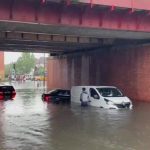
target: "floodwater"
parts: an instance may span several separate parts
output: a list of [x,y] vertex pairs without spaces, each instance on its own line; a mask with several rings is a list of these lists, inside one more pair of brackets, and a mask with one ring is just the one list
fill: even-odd
[[28,82],[26,83],[15,83],[14,85],[17,90],[17,95],[14,101],[10,101],[0,102],[0,150],[149,150],[150,148],[150,103],[136,103],[133,110],[111,110],[103,109],[92,107],[82,108],[77,104],[65,105],[57,104],[57,105],[45,103],[41,101],[41,94],[43,91],[43,89],[35,86],[34,82]]

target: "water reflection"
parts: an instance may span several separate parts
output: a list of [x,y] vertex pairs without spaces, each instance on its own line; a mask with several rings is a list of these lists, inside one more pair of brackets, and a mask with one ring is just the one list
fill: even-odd
[[42,103],[41,98],[42,89],[35,89],[30,87],[34,87],[33,82],[17,86],[17,98],[13,101],[0,102],[0,150],[8,150],[12,149],[17,150],[42,150],[40,149],[49,150],[86,150],[92,150],[90,149],[99,150],[149,150],[150,144],[149,140],[150,138],[150,121],[148,115],[150,112],[150,103],[136,103],[133,110],[113,110],[101,109],[93,107],[81,108],[80,105],[72,103],[71,105],[56,105],[49,103]]

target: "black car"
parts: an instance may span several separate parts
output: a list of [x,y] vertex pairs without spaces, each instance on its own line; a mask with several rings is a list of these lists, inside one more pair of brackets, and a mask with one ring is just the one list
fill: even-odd
[[13,86],[9,85],[0,85],[0,100],[13,100],[15,98],[16,94],[16,92]]
[[70,103],[70,90],[58,89],[54,89],[56,90],[52,90],[47,93],[43,93],[42,96],[42,100],[45,101],[55,103]]

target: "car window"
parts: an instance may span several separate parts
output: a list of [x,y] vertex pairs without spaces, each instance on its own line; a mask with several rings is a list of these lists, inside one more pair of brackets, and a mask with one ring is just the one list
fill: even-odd
[[70,90],[66,90],[56,89],[58,90],[49,91],[48,94],[50,94],[52,96],[58,96],[56,95],[61,96],[70,96]]
[[64,93],[64,91],[60,91],[59,90],[58,95],[63,95]]
[[70,96],[70,91],[66,90],[65,92],[64,90],[64,95],[66,96]]
[[90,89],[90,96],[94,98],[95,99],[99,99],[99,96],[95,89],[91,88]]
[[123,97],[123,95],[119,89],[115,88],[97,88],[97,89],[102,96],[105,97]]
[[66,90],[60,90],[58,93],[59,96],[70,96],[70,91]]

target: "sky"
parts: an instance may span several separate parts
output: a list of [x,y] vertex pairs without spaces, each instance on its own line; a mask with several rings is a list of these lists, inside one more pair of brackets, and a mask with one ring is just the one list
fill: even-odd
[[[20,57],[22,53],[20,52],[5,52],[4,55],[4,63],[7,64],[11,63],[16,62],[19,57]],[[34,53],[35,57],[37,58],[44,57],[44,53]],[[47,55],[46,54],[46,56],[47,56]]]

